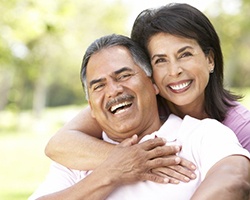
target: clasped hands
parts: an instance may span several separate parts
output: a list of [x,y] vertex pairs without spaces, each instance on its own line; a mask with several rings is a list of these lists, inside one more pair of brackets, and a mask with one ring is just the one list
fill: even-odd
[[152,181],[158,183],[166,183],[177,184],[181,181],[184,182],[188,182],[191,180],[197,178],[194,172],[196,168],[193,163],[183,158],[178,157],[176,154],[181,150],[181,146],[177,145],[166,145],[167,141],[161,138],[150,139],[139,144],[137,135],[134,136],[125,140],[119,144],[115,146],[113,150],[110,153],[108,157],[98,168],[103,170],[103,173],[111,178],[111,179],[115,184],[120,185],[129,184],[140,181]]

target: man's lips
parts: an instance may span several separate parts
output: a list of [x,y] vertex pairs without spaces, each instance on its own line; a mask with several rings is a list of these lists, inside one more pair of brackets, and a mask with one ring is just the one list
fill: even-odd
[[134,96],[130,95],[124,95],[120,96],[107,102],[106,106],[104,107],[108,110],[113,114],[118,113],[118,111],[121,111],[131,106],[133,102]]
[[111,106],[110,110],[113,114],[114,113],[119,109],[122,109],[128,107],[132,105],[132,102],[131,102],[125,101],[127,102],[120,103],[116,105],[112,106]]
[[174,92],[182,92],[187,90],[190,86],[192,82],[192,80],[187,80],[189,81],[183,81],[176,83],[169,84],[168,87]]

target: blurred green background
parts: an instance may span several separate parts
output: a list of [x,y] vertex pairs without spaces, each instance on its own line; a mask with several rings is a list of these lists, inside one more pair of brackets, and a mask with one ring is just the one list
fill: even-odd
[[[50,161],[44,154],[44,148],[49,138],[65,123],[69,120],[86,105],[84,98],[84,93],[81,87],[79,76],[80,66],[83,54],[87,46],[95,39],[106,34],[115,33],[129,35],[134,17],[146,7],[132,4],[136,1],[114,0],[76,0],[72,1],[66,0],[44,1],[30,0],[0,0],[0,7],[0,124],[0,200],[24,200],[29,196],[43,179],[48,170]],[[242,103],[250,109],[250,12],[250,1],[246,0],[214,0],[203,10],[213,23],[220,36],[225,60],[225,85],[230,89],[239,94],[245,95]],[[163,1],[145,1],[145,5],[155,6]],[[171,2],[165,0],[163,4]]]

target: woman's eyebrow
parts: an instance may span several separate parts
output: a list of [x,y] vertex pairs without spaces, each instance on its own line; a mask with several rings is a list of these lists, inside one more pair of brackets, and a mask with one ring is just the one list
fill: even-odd
[[[181,48],[176,52],[179,53],[180,53],[186,50],[187,49],[193,49],[193,47],[191,46],[185,46]],[[156,54],[152,56],[151,59],[152,60],[156,57],[166,57],[166,55],[164,54]]]
[[176,52],[179,53],[180,53],[186,50],[187,49],[193,49],[193,47],[191,46],[185,46],[181,48]]
[[166,57],[166,55],[164,54],[156,54],[152,56],[151,59],[152,60],[156,57]]

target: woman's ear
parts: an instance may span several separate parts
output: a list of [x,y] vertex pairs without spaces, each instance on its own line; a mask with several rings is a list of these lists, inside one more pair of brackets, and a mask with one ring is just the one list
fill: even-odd
[[159,94],[159,90],[156,84],[153,83],[153,85],[155,92],[156,95]]
[[211,50],[209,50],[209,52],[207,56],[209,67],[209,71],[213,71],[215,66],[214,57],[214,52]]

